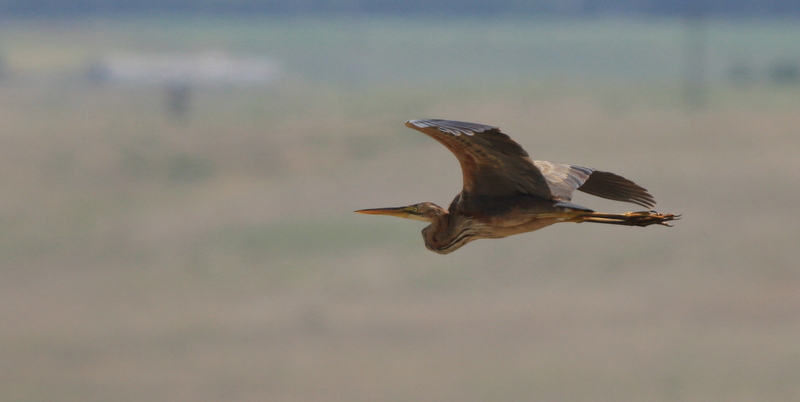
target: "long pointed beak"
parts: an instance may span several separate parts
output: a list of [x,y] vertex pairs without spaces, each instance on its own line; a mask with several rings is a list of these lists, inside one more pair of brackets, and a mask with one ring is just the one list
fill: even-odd
[[409,207],[395,207],[393,208],[380,208],[364,209],[355,211],[355,212],[364,214],[377,215],[384,215],[405,218],[410,214]]

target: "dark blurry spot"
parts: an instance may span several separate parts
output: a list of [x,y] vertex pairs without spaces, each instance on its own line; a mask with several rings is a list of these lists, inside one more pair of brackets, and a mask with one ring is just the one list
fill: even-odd
[[186,182],[199,181],[207,178],[211,176],[213,166],[212,162],[207,159],[185,155],[176,155],[171,158],[168,163],[168,173],[170,180],[178,182]]
[[89,63],[84,72],[84,76],[87,81],[91,84],[98,85],[105,83],[108,79],[108,71],[100,60],[96,60]]
[[187,113],[190,102],[191,90],[189,82],[185,81],[174,81],[166,84],[167,111],[168,115],[174,118],[183,118]]
[[769,73],[769,77],[772,82],[780,85],[797,84],[800,79],[800,67],[796,61],[792,60],[779,60],[770,67]]

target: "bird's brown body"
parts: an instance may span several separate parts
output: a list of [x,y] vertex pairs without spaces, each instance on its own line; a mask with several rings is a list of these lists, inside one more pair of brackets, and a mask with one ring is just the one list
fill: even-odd
[[635,203],[649,209],[656,205],[653,197],[643,188],[629,180],[615,174],[569,164],[531,160],[525,150],[495,127],[472,123],[443,120],[413,120],[406,123],[408,127],[416,129],[432,137],[447,147],[460,160],[463,176],[463,189],[446,210],[432,203],[427,202],[404,207],[368,209],[356,211],[360,213],[396,216],[430,223],[422,232],[426,247],[438,253],[447,254],[474,240],[482,238],[501,238],[516,234],[534,231],[559,222],[594,222],[634,226],[663,225],[679,217],[672,214],[659,214],[652,211],[632,212],[621,214],[598,213],[570,202],[575,189],[608,199]]

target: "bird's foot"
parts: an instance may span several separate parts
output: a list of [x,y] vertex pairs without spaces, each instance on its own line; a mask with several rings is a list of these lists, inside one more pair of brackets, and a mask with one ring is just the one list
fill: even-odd
[[642,226],[642,227],[654,224],[658,224],[670,227],[674,226],[666,222],[680,219],[682,215],[676,215],[671,213],[667,214],[662,214],[655,211],[640,211],[636,212],[629,212],[625,214],[626,218],[626,224],[633,226]]

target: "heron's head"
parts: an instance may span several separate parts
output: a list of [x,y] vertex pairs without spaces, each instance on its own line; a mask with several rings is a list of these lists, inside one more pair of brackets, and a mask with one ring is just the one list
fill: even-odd
[[354,212],[365,214],[392,216],[432,223],[448,212],[434,203],[425,202],[402,207],[365,209],[356,211]]

